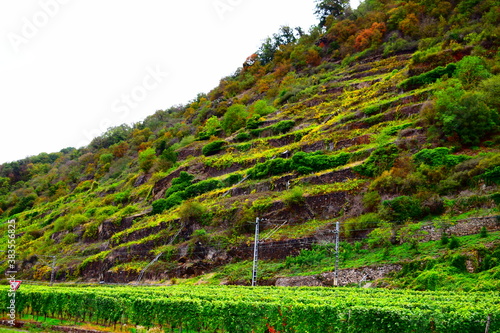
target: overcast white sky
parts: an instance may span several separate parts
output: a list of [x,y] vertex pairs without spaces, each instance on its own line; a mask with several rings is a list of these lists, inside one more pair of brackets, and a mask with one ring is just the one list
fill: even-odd
[[201,92],[207,92],[216,86],[221,78],[233,73],[251,53],[257,50],[264,38],[278,31],[280,25],[301,26],[305,31],[318,22],[314,16],[314,0],[193,0],[187,1],[151,0],[1,0],[0,8],[0,163],[16,160],[43,152],[55,152],[67,147],[80,147],[111,126],[140,121],[157,110],[188,102]]

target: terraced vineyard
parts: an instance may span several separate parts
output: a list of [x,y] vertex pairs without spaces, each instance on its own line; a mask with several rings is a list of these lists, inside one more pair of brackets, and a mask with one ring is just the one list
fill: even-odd
[[[233,287],[181,286],[159,287],[125,287],[61,286],[53,287],[24,285],[16,294],[16,307],[18,314],[30,314],[39,317],[51,317],[80,322],[90,322],[115,326],[126,324],[148,327],[161,327],[166,330],[205,332],[353,332],[403,332],[484,333],[487,326],[490,332],[498,332],[500,328],[500,298],[498,293],[451,293],[339,288],[333,289],[319,288]],[[3,290],[0,294],[2,304],[8,304],[7,291]]]
[[[435,262],[450,270],[436,272],[442,288],[450,274],[482,274],[494,279],[480,290],[494,290],[496,271],[500,265],[499,244],[486,240],[488,234],[500,230],[498,219],[500,200],[500,32],[499,0],[427,1],[365,0],[357,10],[348,10],[311,28],[309,32],[284,26],[217,86],[184,105],[159,110],[139,123],[113,127],[86,146],[41,154],[0,166],[0,233],[7,234],[7,221],[15,221],[17,270],[21,279],[121,283],[139,280],[164,283],[182,283],[195,277],[219,275],[211,283],[250,284],[245,274],[225,274],[238,265],[241,273],[252,257],[255,223],[259,218],[261,235],[261,260],[273,267],[272,274],[260,274],[258,284],[272,284],[282,277],[280,269],[299,255],[292,274],[327,274],[304,258],[315,255],[314,246],[331,246],[337,223],[346,249],[359,255],[384,248],[385,259],[396,246],[411,245],[407,250],[417,255],[419,244],[430,233],[444,243],[424,262]],[[478,234],[483,233],[479,244],[446,250],[448,238]],[[10,245],[0,237],[0,251]],[[417,261],[414,273],[418,278],[421,266]],[[400,267],[412,263],[392,262]],[[384,264],[380,260],[363,264]]]

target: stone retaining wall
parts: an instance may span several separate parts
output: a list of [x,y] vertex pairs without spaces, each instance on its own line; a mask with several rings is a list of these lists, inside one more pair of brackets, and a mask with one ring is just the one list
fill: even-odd
[[423,242],[442,239],[441,238],[444,233],[450,236],[465,236],[479,233],[483,226],[490,232],[495,231],[500,231],[500,216],[491,216],[489,217],[481,217],[466,219],[454,222],[450,221],[447,227],[445,223],[443,223],[443,227],[438,227],[434,224],[425,225],[422,229],[428,233],[422,241]]
[[[392,272],[401,270],[402,266],[393,264],[395,265],[388,265],[358,268],[354,269],[340,269],[338,273],[338,286],[343,286],[360,283],[366,281],[371,281],[382,278]],[[317,275],[288,277],[278,278],[275,285],[278,286],[334,286],[334,272],[327,272]]]

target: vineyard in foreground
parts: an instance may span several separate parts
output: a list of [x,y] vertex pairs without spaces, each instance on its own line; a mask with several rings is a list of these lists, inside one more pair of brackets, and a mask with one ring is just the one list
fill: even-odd
[[[291,288],[261,287],[255,288],[231,286],[171,286],[167,287],[97,286],[70,286],[56,287],[24,285],[16,294],[16,311],[18,316],[25,314],[71,320],[77,322],[89,322],[116,327],[125,324],[141,325],[147,327],[160,327],[166,331],[227,332],[424,332],[500,332],[500,293],[419,292],[404,290],[396,290],[337,288]],[[4,315],[10,299],[5,288],[0,294]]]

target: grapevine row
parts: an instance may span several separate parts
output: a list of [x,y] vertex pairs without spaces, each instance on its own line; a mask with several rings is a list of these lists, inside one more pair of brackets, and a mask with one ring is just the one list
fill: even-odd
[[[225,287],[203,286],[137,287],[130,286],[98,287],[65,286],[61,287],[31,286],[25,285],[16,294],[16,312],[24,314],[111,325],[126,323],[148,327],[181,328],[197,331],[230,332],[329,332],[484,332],[488,320],[492,332],[500,329],[500,298],[498,293],[455,293],[396,291],[374,289],[326,288],[288,288],[266,287],[254,288],[229,286]],[[0,296],[5,312],[10,300],[6,289]]]

